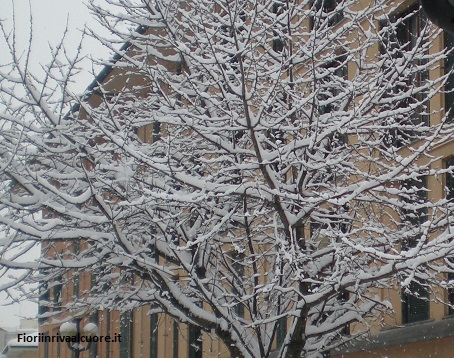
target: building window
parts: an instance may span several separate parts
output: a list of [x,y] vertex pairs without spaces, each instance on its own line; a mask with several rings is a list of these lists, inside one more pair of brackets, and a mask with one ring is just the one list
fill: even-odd
[[[448,308],[448,314],[450,315],[454,315],[454,288],[449,288],[448,291],[448,302],[450,306]],[[449,273],[448,276],[448,280],[450,284],[454,283],[454,273]]]
[[[429,103],[427,93],[419,89],[428,78],[428,71],[418,70],[418,66],[423,65],[427,60],[418,58],[408,62],[406,71],[402,72],[398,83],[392,86],[386,96],[390,98],[395,97],[402,97],[401,101],[390,101],[390,105],[383,104],[383,110],[393,110],[415,106],[411,113],[398,114],[391,120],[395,122],[389,124],[391,128],[385,141],[385,145],[399,148],[418,139],[423,133],[423,129],[415,129],[418,125],[424,127],[429,125]],[[381,23],[383,42],[380,47],[384,62],[384,77],[388,73],[396,71],[398,61],[410,57],[408,53],[424,43],[419,40],[426,23],[425,15],[419,8],[419,4],[415,4],[406,10]],[[418,57],[417,56],[411,55],[411,58]]]
[[54,309],[60,309],[60,307],[62,300],[62,276],[59,276],[54,283],[53,290],[53,297]]
[[[338,294],[337,298],[338,302],[343,305],[347,303],[349,299],[349,292],[345,290],[343,290]],[[340,332],[341,335],[344,336],[348,336],[350,333],[350,325],[348,324],[344,326],[343,326]]]
[[410,230],[416,231],[414,235],[406,238],[402,241],[402,250],[407,250],[416,246],[421,238],[421,235],[418,231],[423,223],[427,221],[427,207],[425,204],[427,201],[427,177],[425,176],[418,177],[420,178],[407,180],[403,183],[401,188],[402,192],[402,200],[405,204],[405,206],[402,210],[401,217],[402,224]]
[[244,318],[244,306],[241,301],[242,293],[238,291],[237,286],[242,287],[241,286],[244,281],[244,276],[245,272],[244,267],[244,263],[245,255],[241,253],[235,252],[231,256],[231,283],[232,299],[231,304],[233,305],[233,309],[236,315],[241,318]]
[[276,343],[277,349],[281,348],[284,343],[287,333],[287,317],[283,317],[278,320],[276,330]]
[[[110,311],[107,311],[106,314],[106,335],[110,336],[111,335],[110,328],[111,322],[111,318]],[[105,341],[107,342],[106,343],[105,347],[106,353],[105,358],[110,358],[110,342]]]
[[273,51],[278,52],[278,53],[283,51],[284,47],[284,42],[282,38],[283,32],[285,32],[285,24],[282,23],[279,19],[279,17],[283,14],[284,10],[284,3],[278,2],[274,2],[272,7],[272,11],[275,16],[276,20],[275,23],[275,27],[279,30],[277,31],[273,31],[273,38],[272,47]]
[[[90,345],[89,354],[89,358],[96,358],[98,355],[98,346],[97,342],[91,342]],[[99,326],[99,311],[96,311],[90,315],[90,323],[93,323]]]
[[122,358],[133,358],[132,352],[133,324],[132,325],[133,311],[128,311],[121,314],[120,321],[120,330],[121,338],[119,357]]
[[[454,118],[454,73],[451,73],[448,78],[445,88],[445,110],[447,114],[447,121],[452,122]],[[454,62],[454,36],[446,32],[444,34],[444,45],[446,49],[451,50],[447,57],[445,61],[445,72],[446,74],[453,70]]]
[[429,297],[429,293],[426,287],[416,282],[412,282],[409,287],[408,291],[403,292],[402,299],[402,310],[403,322],[404,324],[417,322],[421,321],[428,320],[430,315]]
[[[445,191],[446,199],[450,201],[449,205],[454,205],[454,173],[446,173],[445,187]],[[448,303],[450,304],[449,309],[449,315],[454,315],[454,288],[448,288]],[[447,159],[445,165],[447,169],[451,167],[454,171],[454,157]],[[450,283],[454,283],[454,273],[448,273],[448,280]],[[454,268],[454,258],[451,258],[449,261]]]
[[[320,79],[317,82],[318,119],[313,126],[312,131],[321,133],[326,132],[328,127],[331,134],[324,141],[324,147],[320,152],[328,162],[331,156],[339,156],[341,151],[345,150],[348,141],[348,137],[346,133],[342,133],[342,129],[338,122],[340,117],[337,113],[345,111],[345,88],[348,88],[347,81],[348,76],[347,57],[344,55],[340,55],[331,61],[322,65],[318,69]],[[324,170],[318,173],[323,183],[330,181],[336,181],[339,177],[339,173],[337,169],[327,165]]]
[[161,123],[157,121],[155,121],[152,126],[152,139],[153,143],[154,143],[160,140],[161,136]]
[[[403,225],[408,225],[409,230],[417,230],[427,219],[427,207],[423,205],[427,200],[427,176],[418,177],[420,178],[407,180],[402,184],[402,199],[407,204],[402,211],[402,217]],[[414,281],[410,283],[409,287],[402,292],[402,316],[404,324],[428,320],[430,315],[429,296],[429,291],[423,284]],[[408,250],[416,246],[421,238],[421,234],[417,232],[402,241],[402,250]]]
[[39,304],[38,309],[39,319],[39,323],[40,325],[44,323],[45,322],[47,318],[42,316],[49,312],[50,308],[49,309],[50,299],[50,291],[46,282],[42,282],[39,287]]
[[44,355],[44,358],[50,358],[49,351],[50,341],[50,337],[48,338],[49,335],[46,333],[43,338],[44,338],[44,347],[43,351]]
[[[282,126],[286,126],[282,118],[285,118],[287,105],[288,102],[286,93],[281,95],[277,95],[267,109],[270,126],[268,128],[265,132],[265,137],[264,144],[266,150],[277,153],[286,143],[285,132],[279,128]],[[269,164],[275,173],[281,176],[283,175],[282,171],[283,167],[282,162],[278,156],[274,154],[272,160]]]
[[336,97],[340,95],[345,85],[345,81],[347,78],[348,71],[347,64],[347,60],[345,56],[341,55],[332,61],[324,65],[320,68],[321,72],[321,77],[319,83],[319,91],[318,100],[322,102],[319,107],[319,114],[328,114],[341,109],[336,103],[341,101],[335,101]]
[[[220,43],[227,48],[224,53],[229,60],[227,61],[232,66],[224,66],[224,69],[232,68],[232,69],[236,70],[239,59],[238,55],[233,53],[236,51],[235,36],[239,41],[243,40],[244,33],[246,29],[244,25],[246,24],[246,15],[245,11],[241,7],[238,1],[236,9],[230,7],[230,11],[234,12],[233,22],[229,24],[230,20],[230,14],[222,11],[220,15],[225,18],[226,22],[220,26]],[[181,73],[181,65],[178,72]]]
[[177,321],[174,321],[173,324],[173,358],[179,358],[179,325]]
[[319,27],[326,21],[328,21],[328,26],[333,26],[340,22],[344,18],[344,14],[342,10],[337,6],[344,0],[315,0],[313,3],[313,8],[316,13],[312,20],[312,28]]
[[446,169],[452,168],[453,172],[453,173],[447,173],[446,176],[445,191],[446,199],[450,201],[450,202],[454,202],[454,158],[454,157],[450,158],[445,161],[445,165]]
[[202,332],[200,328],[198,327],[193,326],[189,326],[188,329],[188,358],[202,358],[203,353],[202,348]]
[[73,282],[73,295],[75,299],[79,298],[80,284],[80,276],[78,273],[74,273],[73,276],[72,280]]
[[159,325],[158,314],[151,314],[150,317],[150,358],[158,358],[158,327]]
[[[75,271],[74,270],[72,278],[73,286],[73,295],[75,299],[79,298],[80,284],[80,276],[79,272]],[[75,240],[73,243],[73,252],[75,259],[79,256],[81,249],[81,244],[79,240]]]

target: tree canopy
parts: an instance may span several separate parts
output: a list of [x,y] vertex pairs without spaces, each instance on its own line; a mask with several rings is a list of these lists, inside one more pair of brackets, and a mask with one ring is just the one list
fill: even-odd
[[[393,310],[390,302],[378,290],[401,287],[411,291],[414,283],[430,291],[436,286],[451,287],[440,275],[454,271],[449,257],[454,249],[449,222],[450,202],[428,200],[427,179],[451,171],[434,168],[432,150],[450,140],[454,127],[444,118],[439,125],[431,122],[429,102],[445,84],[447,77],[429,78],[429,72],[445,59],[445,51],[430,51],[437,34],[423,20],[419,8],[391,9],[385,1],[239,0],[111,0],[102,5],[90,0],[92,11],[118,40],[97,37],[102,45],[110,48],[116,55],[83,97],[70,93],[67,86],[77,68],[77,59],[67,59],[60,47],[46,70],[46,78],[35,76],[11,45],[11,66],[0,69],[0,172],[2,184],[0,192],[0,275],[14,277],[2,286],[5,291],[29,281],[39,281],[44,289],[69,281],[84,271],[92,275],[92,289],[85,295],[54,309],[54,314],[79,306],[92,310],[110,308],[125,310],[144,305],[219,336],[234,357],[269,357],[280,324],[287,327],[279,345],[281,357],[316,357],[362,335]],[[35,261],[25,259],[27,251],[40,243],[43,257]],[[3,31],[4,38],[12,45],[15,38]],[[52,300],[42,299],[41,304],[53,306]]]

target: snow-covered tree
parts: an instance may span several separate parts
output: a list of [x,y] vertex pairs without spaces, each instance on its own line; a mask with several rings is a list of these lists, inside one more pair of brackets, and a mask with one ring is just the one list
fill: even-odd
[[[1,114],[0,155],[1,176],[0,217],[3,233],[0,243],[1,275],[6,277],[20,268],[20,280],[11,279],[3,288],[38,279],[44,288],[59,284],[82,272],[90,272],[93,284],[88,298],[76,298],[60,310],[84,305],[90,310],[108,307],[123,310],[145,305],[218,336],[234,357],[268,357],[278,337],[281,357],[318,357],[348,341],[359,338],[393,309],[380,290],[389,288],[429,292],[435,287],[451,287],[443,277],[454,269],[448,258],[454,249],[449,218],[450,203],[445,200],[430,202],[426,181],[450,170],[434,169],[432,149],[450,140],[454,127],[444,119],[438,124],[431,123],[429,102],[443,87],[447,77],[431,78],[428,71],[441,65],[446,53],[429,51],[437,33],[424,22],[418,8],[389,8],[387,1],[255,0],[109,0],[104,8],[92,0],[88,6],[117,39],[98,38],[116,54],[87,94],[78,98],[66,89],[78,60],[68,60],[63,49],[57,49],[44,79],[29,72],[29,56],[24,60],[13,45],[14,37],[4,32],[12,54],[12,63],[0,71]],[[34,245],[41,244],[43,257],[37,262],[23,258]]]

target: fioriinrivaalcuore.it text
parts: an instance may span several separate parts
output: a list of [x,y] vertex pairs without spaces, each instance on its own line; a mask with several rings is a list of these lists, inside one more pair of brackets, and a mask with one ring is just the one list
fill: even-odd
[[92,336],[80,335],[80,334],[72,336],[62,335],[61,336],[59,332],[55,335],[48,335],[43,333],[39,333],[36,335],[31,335],[23,333],[17,334],[17,342],[29,342],[27,343],[35,342],[42,343],[49,342],[63,342],[76,343],[80,342],[84,343],[95,342],[121,342],[121,334],[116,334],[113,336],[108,335]]

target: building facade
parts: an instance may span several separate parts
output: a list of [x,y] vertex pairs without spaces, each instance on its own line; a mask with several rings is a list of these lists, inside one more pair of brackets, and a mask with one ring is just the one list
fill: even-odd
[[[107,308],[85,314],[80,322],[81,328],[88,323],[95,323],[99,329],[98,336],[110,336],[121,335],[121,341],[93,343],[89,349],[80,353],[81,358],[103,357],[108,358],[205,358],[212,357],[227,358],[231,355],[222,342],[215,335],[184,323],[179,323],[163,313],[153,313],[154,306],[144,306],[121,312]],[[419,296],[403,291],[397,283],[395,287],[380,290],[379,295],[393,302],[394,315],[384,316],[378,324],[374,323],[369,337],[351,342],[337,350],[330,352],[331,357],[428,357],[432,354],[442,357],[450,357],[454,348],[453,311],[450,306],[433,300],[435,296],[426,288],[415,284],[410,289]],[[68,320],[68,313],[58,315],[59,309],[75,297],[81,299],[89,296],[89,291],[94,285],[94,276],[87,272],[72,276],[56,277],[54,285],[43,288],[43,300],[52,304],[41,305],[41,320],[40,332],[50,336],[57,336],[62,323]],[[391,9],[389,20],[398,23],[396,32],[398,41],[411,49],[424,26],[424,17],[416,1],[404,0]],[[92,86],[88,101],[90,108],[95,108],[128,82],[134,83],[143,92],[147,86],[142,79],[116,69],[106,69],[96,82],[105,83],[102,93],[97,92],[97,84]],[[448,86],[426,104],[429,110],[421,108],[419,114],[412,119],[414,124],[439,124],[447,112],[454,104],[454,95],[450,91],[454,89],[454,79],[448,82]],[[424,180],[408,185],[419,186],[422,201],[437,201],[442,198],[454,199],[454,175],[448,172],[443,177],[428,176]],[[454,164],[454,140],[432,149],[430,154],[436,159],[431,164],[434,169],[448,168]],[[76,355],[62,342],[40,343],[40,358],[56,357],[67,358]],[[454,56],[450,55],[446,61],[435,66],[430,73],[416,74],[413,80],[418,83],[443,76],[454,65]],[[147,126],[137,129],[137,135],[145,142],[155,142],[168,129],[157,126]],[[428,52],[454,47],[454,38],[440,32],[434,46]],[[283,345],[289,322],[282,320],[273,344],[275,348]],[[424,209],[419,209],[414,213],[404,213],[403,220],[422,223],[428,214]],[[62,242],[44,249],[45,255],[66,255],[66,243]],[[353,63],[341,68],[334,63],[337,77],[350,77],[355,70]],[[405,157],[408,148],[397,142],[399,136],[394,135],[391,141]],[[454,292],[447,290],[442,295],[449,304],[454,305]],[[342,26],[343,17],[341,13],[331,19],[333,26]],[[282,44],[277,40],[273,40],[273,50],[282,51]],[[345,336],[355,331],[355,325],[345,327]],[[335,8],[335,1],[326,1],[323,6]],[[180,70],[171,64],[164,63],[172,71]],[[70,249],[75,253],[85,249],[83,246]],[[321,229],[315,226],[306,228],[307,232]],[[331,107],[327,105],[320,110],[329,113]],[[400,137],[411,136],[411,133],[399,133]],[[412,247],[414,243],[408,242],[404,244]],[[50,321],[45,318],[53,316]],[[273,11],[279,11],[277,6]],[[334,88],[332,96],[336,95]]]
[[[332,351],[332,357],[385,357],[389,358],[400,357],[429,357],[434,356],[451,357],[454,347],[454,339],[452,331],[454,314],[452,307],[436,300],[433,292],[424,287],[412,287],[412,291],[418,292],[420,296],[410,295],[397,285],[393,289],[380,291],[381,297],[388,297],[393,304],[395,315],[387,316],[381,324],[373,328],[368,336],[363,340],[349,344],[338,351]],[[402,21],[397,30],[398,42],[406,43],[409,48],[416,45],[414,40],[421,32],[428,20],[418,2],[412,1],[401,1],[399,6],[390,14],[391,21]],[[437,201],[444,198],[451,199],[454,189],[453,174],[449,172],[441,176],[427,176],[422,183],[417,184],[421,189],[421,196],[423,201]],[[438,93],[428,104],[431,114],[417,120],[436,125],[447,115],[447,122],[451,124],[453,103],[452,86],[453,80],[450,76],[447,86]],[[431,154],[438,159],[432,163],[432,167],[436,169],[449,168],[453,163],[454,142],[449,142],[434,149]],[[451,52],[445,61],[425,76],[430,79],[440,77],[448,73],[452,67],[454,57]],[[440,33],[434,47],[429,50],[429,54],[444,48],[452,49],[454,44],[452,35],[448,33]],[[454,303],[454,297],[451,290],[446,290],[441,295],[450,306]],[[418,212],[417,218],[407,218],[423,223],[428,214],[423,210]],[[450,279],[450,276],[439,280]],[[417,82],[423,78],[415,78]],[[406,148],[401,148],[404,154]]]

